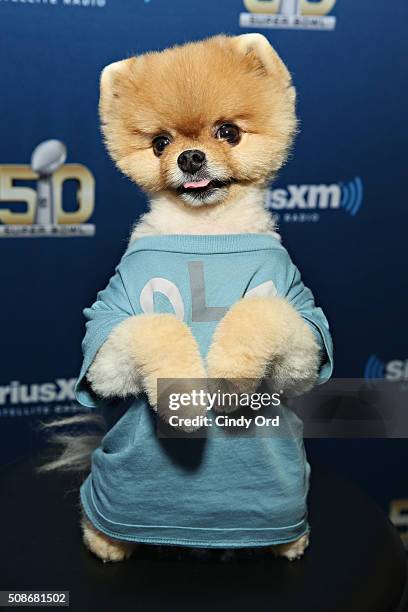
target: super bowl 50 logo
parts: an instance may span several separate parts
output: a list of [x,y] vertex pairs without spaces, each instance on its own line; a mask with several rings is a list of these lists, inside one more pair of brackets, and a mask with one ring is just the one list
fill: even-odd
[[253,27],[258,28],[301,29],[328,30],[334,30],[336,23],[336,17],[328,15],[336,3],[336,0],[244,0],[245,7],[249,12],[240,14],[240,26],[247,28]]
[[408,499],[399,499],[397,500],[392,500],[390,504],[389,517],[391,521],[398,530],[400,534],[403,543],[408,552]]
[[[57,140],[47,140],[38,145],[32,153],[30,165],[0,164],[0,237],[65,236],[94,236],[95,226],[87,222],[93,213],[95,202],[95,180],[90,170],[82,164],[65,164],[67,154],[65,145]],[[75,210],[69,211],[64,209],[63,202],[64,185],[69,181],[75,183]],[[30,185],[35,181],[35,189]]]

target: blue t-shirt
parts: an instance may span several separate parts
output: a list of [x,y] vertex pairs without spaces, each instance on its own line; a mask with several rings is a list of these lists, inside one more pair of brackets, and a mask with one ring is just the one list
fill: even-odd
[[[310,470],[306,460],[302,436],[302,422],[288,408],[280,407],[280,413],[287,435],[232,436],[220,428],[207,430],[203,438],[163,438],[156,434],[156,415],[149,406],[146,396],[142,394],[127,401],[112,401],[109,410],[127,410],[108,432],[92,456],[92,471],[81,487],[81,499],[85,512],[95,527],[113,537],[145,543],[213,547],[267,546],[296,539],[308,531],[306,500]],[[105,290],[99,293],[93,306],[84,311],[87,321],[83,345],[84,361],[76,388],[77,399],[84,407],[93,408],[103,404],[92,392],[86,379],[86,373],[97,352],[116,325],[130,317],[144,312],[173,313],[189,326],[198,343],[202,356],[206,357],[216,325],[230,306],[246,295],[278,295],[286,298],[311,327],[322,349],[323,359],[318,383],[326,382],[332,371],[332,343],[327,321],[321,309],[315,306],[313,295],[304,285],[286,250],[275,237],[256,234],[203,236],[163,236],[142,238],[131,243]]]

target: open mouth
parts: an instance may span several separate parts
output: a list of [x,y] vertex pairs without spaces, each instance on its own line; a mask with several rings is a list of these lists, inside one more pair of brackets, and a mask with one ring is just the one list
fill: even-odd
[[203,179],[201,180],[186,182],[177,189],[179,194],[188,194],[197,197],[204,197],[212,193],[217,189],[221,189],[230,185],[233,180],[228,180],[222,181],[214,179],[215,180],[207,179]]

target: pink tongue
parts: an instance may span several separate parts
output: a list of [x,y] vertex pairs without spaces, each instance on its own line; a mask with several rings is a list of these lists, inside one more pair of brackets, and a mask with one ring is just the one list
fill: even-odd
[[184,183],[183,187],[187,189],[187,188],[191,188],[193,189],[198,188],[202,188],[207,187],[210,183],[211,181],[207,179],[203,179],[203,180],[195,182],[188,182]]

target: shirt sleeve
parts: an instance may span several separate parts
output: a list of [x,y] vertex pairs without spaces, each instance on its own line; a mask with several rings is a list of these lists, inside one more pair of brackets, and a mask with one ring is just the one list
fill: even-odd
[[98,293],[96,301],[90,308],[86,308],[83,312],[86,319],[86,332],[82,343],[83,361],[81,369],[75,388],[76,397],[79,403],[88,408],[96,408],[97,400],[86,378],[86,374],[98,351],[105,342],[114,328],[129,317],[135,315],[120,273],[117,267],[115,275],[111,278],[107,287],[102,291]]
[[295,307],[303,318],[311,327],[322,350],[322,361],[319,373],[317,384],[321,384],[327,381],[331,377],[333,370],[333,344],[328,322],[321,308],[315,305],[314,297],[310,289],[303,284],[300,273],[296,266],[291,261],[289,281],[286,297],[291,304]]
[[266,262],[252,279],[246,293],[251,293],[261,295],[277,295],[286,298],[296,309],[311,328],[321,348],[322,358],[317,385],[325,382],[331,377],[333,370],[333,344],[328,322],[321,308],[316,306],[313,294],[310,289],[303,284],[299,270],[293,263],[286,250],[283,248],[277,252]]

